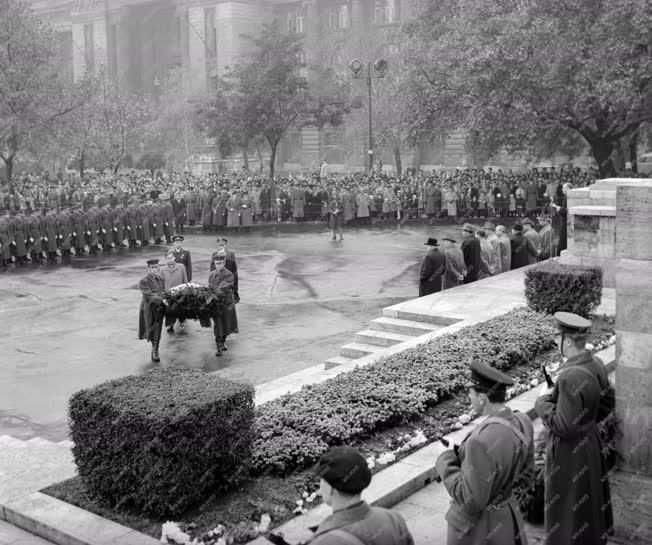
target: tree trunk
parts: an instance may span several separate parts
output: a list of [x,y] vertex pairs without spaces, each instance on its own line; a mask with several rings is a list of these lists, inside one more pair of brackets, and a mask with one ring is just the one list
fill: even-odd
[[397,176],[401,176],[402,172],[402,163],[401,158],[400,145],[395,143],[393,146],[393,151]]
[[79,168],[80,178],[82,178],[83,179],[85,171],[85,150],[81,150],[81,152],[79,162]]
[[7,183],[11,186],[13,172],[14,160],[14,155],[11,155],[7,158],[3,157],[3,160],[5,164]]
[[243,146],[242,150],[243,160],[243,165],[246,170],[249,171],[249,162],[248,151],[247,146]]
[[602,139],[597,139],[588,143],[590,143],[592,154],[596,161],[600,176],[604,178],[617,176],[614,164],[614,158],[616,155],[613,142],[606,141]]
[[263,174],[264,169],[263,167],[263,163],[262,154],[260,148],[260,144],[256,142],[256,149],[258,157],[259,163],[259,174]]
[[635,131],[630,139],[628,149],[629,147],[629,160],[631,163],[631,168],[634,173],[638,173],[637,156],[638,149],[639,131]]
[[269,165],[269,173],[270,181],[274,179],[275,164],[276,154],[277,148],[279,141],[273,142],[275,143],[270,142],[270,146],[271,150]]

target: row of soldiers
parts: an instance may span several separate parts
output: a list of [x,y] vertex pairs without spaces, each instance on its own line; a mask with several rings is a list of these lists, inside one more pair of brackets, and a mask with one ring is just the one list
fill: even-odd
[[101,207],[94,206],[87,210],[80,207],[71,207],[59,210],[49,210],[28,214],[21,211],[6,213],[0,217],[0,259],[3,266],[13,263],[21,264],[27,261],[49,259],[53,259],[57,256],[97,253],[109,249],[138,246],[166,242],[170,242],[174,231],[174,212],[170,203],[137,203],[133,202],[127,205],[118,205],[114,208],[107,204]]

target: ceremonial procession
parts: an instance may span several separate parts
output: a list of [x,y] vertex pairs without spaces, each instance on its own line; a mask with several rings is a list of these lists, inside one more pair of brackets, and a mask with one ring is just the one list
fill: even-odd
[[652,49],[652,13],[644,0],[510,1],[311,0],[0,0],[0,367],[0,545],[652,545]]

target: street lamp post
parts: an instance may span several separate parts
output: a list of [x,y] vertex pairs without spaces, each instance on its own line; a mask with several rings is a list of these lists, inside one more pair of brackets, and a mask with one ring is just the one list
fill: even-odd
[[373,138],[372,115],[372,78],[380,79],[385,77],[388,68],[388,64],[386,60],[381,58],[376,60],[373,64],[369,62],[364,63],[356,58],[349,63],[348,67],[354,78],[358,79],[367,78],[368,100],[368,151],[367,149],[369,171],[373,171],[373,153],[374,145]]

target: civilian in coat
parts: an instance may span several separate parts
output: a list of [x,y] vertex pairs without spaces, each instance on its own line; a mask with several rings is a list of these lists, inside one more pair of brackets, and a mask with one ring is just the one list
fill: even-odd
[[446,265],[446,269],[443,278],[442,289],[445,290],[461,285],[466,274],[466,269],[463,252],[457,245],[457,241],[452,234],[448,233],[442,238]]
[[436,212],[435,206],[436,198],[436,189],[432,182],[428,182],[425,189],[425,213],[428,217],[432,217]]
[[546,215],[538,217],[539,223],[543,226],[539,232],[540,241],[539,252],[539,261],[543,261],[549,259],[554,256],[553,239],[553,232],[550,223],[550,216]]
[[560,218],[559,241],[557,250],[559,255],[563,251],[567,249],[567,193],[570,188],[572,188],[571,184],[566,183],[562,186],[558,186],[558,191],[555,198],[556,204],[552,205],[556,211]]
[[535,256],[528,254],[528,264],[533,264],[538,261],[538,257],[539,250],[541,243],[539,234],[534,228],[532,222],[528,217],[522,223],[524,236],[530,241],[532,245],[537,251],[537,255]]
[[507,235],[505,226],[500,225],[496,227],[496,235],[498,239],[500,247],[500,251],[501,271],[504,272],[511,270],[511,241]]
[[521,224],[514,224],[512,228],[512,236],[510,237],[511,253],[511,268],[512,270],[527,266],[529,263],[532,256],[536,257],[538,253],[537,249],[532,244],[529,239],[523,235],[523,228]]
[[436,461],[436,472],[451,497],[451,505],[445,517],[448,523],[448,545],[523,545],[527,543],[523,519],[516,499],[512,493],[514,487],[520,480],[531,481],[534,470],[534,444],[532,423],[526,414],[511,410],[505,404],[508,386],[515,384],[510,377],[484,363],[474,361],[471,365],[471,380],[467,384],[471,404],[475,412],[487,418],[471,431],[458,447],[444,451]]
[[487,232],[483,229],[478,229],[476,235],[480,243],[480,270],[478,275],[478,279],[489,278],[495,274],[496,266],[496,258],[493,247],[487,238]]
[[226,252],[221,249],[213,260],[213,270],[209,273],[208,285],[217,292],[225,296],[227,308],[218,316],[214,317],[214,333],[216,344],[216,356],[221,356],[225,346],[226,339],[230,334],[238,332],[237,318],[233,293],[234,283],[234,275],[225,267],[226,257]]
[[615,409],[615,395],[603,363],[588,352],[585,347],[591,325],[590,321],[572,313],[558,312],[554,316],[559,332],[556,337],[559,350],[565,361],[555,385],[544,393],[535,403],[535,409],[549,433],[547,438],[545,470],[545,525],[546,545],[553,545],[565,543],[576,545],[604,545],[613,533],[613,519],[606,461],[602,453],[602,443],[597,425]]
[[442,287],[442,278],[446,269],[446,257],[439,251],[437,239],[429,238],[425,244],[431,248],[426,255],[423,261],[420,272],[419,293],[419,297],[427,295],[441,291]]
[[148,273],[144,278],[140,280],[139,286],[142,296],[139,315],[139,329],[138,336],[139,340],[145,339],[152,344],[151,358],[153,362],[160,362],[158,350],[165,311],[165,287],[163,278],[160,276],[158,259],[147,259]]
[[494,254],[493,259],[494,270],[496,275],[503,272],[502,266],[501,253],[500,242],[498,237],[495,232],[495,225],[491,222],[485,222],[483,229],[487,232],[487,239],[491,245]]
[[464,238],[462,242],[461,247],[464,256],[467,273],[464,279],[464,283],[467,284],[477,280],[480,268],[480,241],[474,236],[475,228],[470,223],[465,223],[462,228]]
[[305,190],[301,188],[295,188],[290,191],[292,210],[292,216],[295,221],[303,220],[305,213],[304,209],[305,207]]

